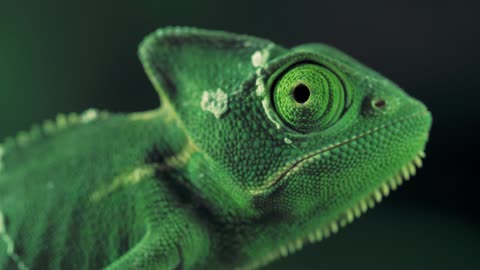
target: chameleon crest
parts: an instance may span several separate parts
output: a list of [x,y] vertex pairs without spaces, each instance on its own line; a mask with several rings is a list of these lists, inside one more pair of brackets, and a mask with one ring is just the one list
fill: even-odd
[[306,44],[288,49],[264,39],[221,32],[171,26],[152,33],[140,44],[139,57],[160,98],[160,106],[157,110],[127,114],[112,114],[91,110],[79,115],[63,115],[5,142],[0,149],[0,269],[255,269],[300,249],[305,243],[320,241],[350,223],[415,174],[416,167],[420,167],[432,120],[428,109],[389,80],[343,53],[324,44]]

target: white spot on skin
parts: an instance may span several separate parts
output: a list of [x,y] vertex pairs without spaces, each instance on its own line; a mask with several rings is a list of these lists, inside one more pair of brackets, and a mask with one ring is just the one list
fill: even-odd
[[268,46],[261,51],[255,51],[251,57],[251,60],[252,64],[255,68],[259,68],[265,65],[267,62],[270,55],[270,50],[273,46],[274,45],[270,44]]
[[267,62],[270,55],[269,49],[270,50],[272,46],[271,44],[261,51],[255,51],[251,57],[251,60],[252,64],[256,69],[256,73],[257,77],[256,82],[256,87],[257,85],[256,92],[257,96],[263,96],[265,92],[265,85],[262,78],[261,73],[262,67],[266,65]]
[[94,120],[98,117],[98,111],[95,109],[89,109],[84,112],[83,112],[81,116],[81,120],[83,123],[87,123],[90,122]]
[[204,91],[202,97],[202,99],[200,103],[202,110],[212,112],[217,119],[219,119],[228,109],[228,97],[226,93],[224,92],[219,88],[216,92],[212,92]]
[[262,73],[262,69],[266,64],[270,55],[270,50],[273,46],[273,44],[270,44],[260,51],[255,51],[251,57],[252,64],[256,69],[256,74],[257,76],[255,84],[256,84],[256,95],[260,97],[264,97],[262,100],[262,105],[266,115],[269,120],[275,125],[277,129],[281,129],[281,124],[276,121],[269,108],[269,102],[266,96],[265,84],[261,74]]
[[256,87],[257,85],[256,92],[257,96],[261,96],[264,95],[265,91],[265,86],[263,81],[261,77],[257,77],[256,82]]
[[288,138],[284,138],[284,142],[287,144],[291,144],[293,142]]
[[5,225],[3,212],[0,209],[0,238],[2,239],[6,246],[6,252],[9,257],[17,264],[18,269],[23,270],[28,270],[28,268],[21,260],[19,256],[15,253],[14,248],[14,243],[10,236],[7,233]]
[[268,101],[267,98],[266,98],[262,100],[262,105],[267,116],[270,121],[274,123],[277,129],[280,129],[281,127],[281,125],[275,120],[271,114],[271,113],[268,107],[269,107]]
[[253,66],[257,68],[258,67],[262,66],[265,62],[265,60],[264,56],[261,51],[255,51],[253,55],[251,57],[251,61]]

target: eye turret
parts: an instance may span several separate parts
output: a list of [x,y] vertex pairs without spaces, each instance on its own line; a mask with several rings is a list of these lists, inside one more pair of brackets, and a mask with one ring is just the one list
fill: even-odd
[[307,132],[315,130],[322,130],[332,125],[340,117],[346,106],[346,98],[347,92],[340,78],[331,70],[321,65],[310,63],[302,63],[294,66],[286,70],[277,80],[273,87],[273,99],[274,105],[280,117],[287,125],[296,130],[302,132]]

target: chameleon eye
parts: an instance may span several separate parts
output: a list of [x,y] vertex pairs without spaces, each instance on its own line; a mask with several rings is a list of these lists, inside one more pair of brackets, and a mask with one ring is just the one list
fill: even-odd
[[274,104],[278,113],[285,123],[292,128],[301,132],[305,132],[324,129],[336,122],[345,108],[345,100],[346,92],[342,83],[338,76],[326,67],[316,64],[306,63],[293,66],[285,72],[277,81],[274,87],[273,98]]

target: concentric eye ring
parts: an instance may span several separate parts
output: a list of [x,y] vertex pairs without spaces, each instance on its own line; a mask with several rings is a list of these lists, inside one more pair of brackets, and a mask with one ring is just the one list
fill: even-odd
[[325,66],[314,63],[301,63],[292,66],[282,73],[273,85],[273,94],[272,99],[276,110],[282,120],[290,127],[301,132],[309,132],[315,130],[321,130],[327,128],[337,121],[345,109],[346,103],[346,89],[340,77],[334,72]]

